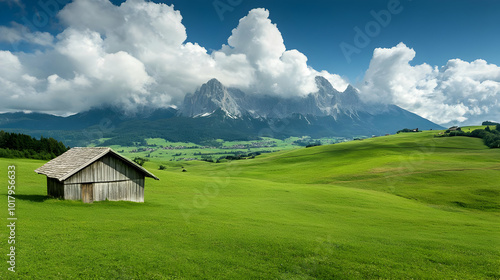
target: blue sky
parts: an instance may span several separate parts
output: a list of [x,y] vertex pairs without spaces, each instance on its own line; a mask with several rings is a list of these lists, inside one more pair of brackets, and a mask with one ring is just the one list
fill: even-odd
[[402,42],[415,49],[418,54],[414,62],[419,64],[424,62],[434,65],[443,65],[450,59],[459,58],[469,61],[481,58],[498,65],[500,64],[500,1],[474,1],[452,0],[445,1],[427,0],[412,1],[404,0],[399,1],[403,10],[399,15],[393,15],[389,25],[381,29],[379,35],[371,38],[371,43],[358,54],[352,56],[352,62],[348,63],[339,46],[341,42],[352,43],[355,33],[353,29],[357,26],[363,29],[369,22],[374,20],[370,12],[374,11],[387,10],[388,0],[373,0],[367,1],[352,0],[336,1],[327,0],[317,1],[275,0],[271,1],[253,0],[255,1],[241,1],[240,5],[235,7],[233,12],[225,12],[223,21],[219,20],[211,1],[173,1],[174,5],[179,8],[184,16],[184,23],[188,29],[188,39],[215,49],[225,42],[231,31],[237,24],[239,19],[246,15],[250,9],[261,7],[269,9],[272,21],[277,24],[283,35],[287,49],[297,49],[306,54],[311,65],[320,70],[325,70],[347,76],[351,81],[361,78],[368,67],[374,47],[392,47]]
[[[342,42],[353,44],[355,34],[354,27],[366,28],[366,24],[374,20],[371,11],[387,10],[388,0],[299,1],[295,0],[222,0],[218,1],[206,0],[172,0],[170,1],[154,1],[173,5],[183,15],[183,23],[187,29],[188,41],[198,43],[209,50],[215,50],[225,43],[240,19],[252,9],[262,7],[269,10],[271,20],[276,24],[283,35],[287,49],[297,49],[308,57],[310,65],[319,70],[325,70],[345,76],[352,82],[361,79],[368,67],[374,47],[392,47],[401,42],[418,51],[413,63],[427,63],[433,65],[444,65],[449,59],[458,58],[468,61],[482,59],[500,66],[500,1],[490,0],[473,1],[469,0],[404,0],[398,1],[403,9],[401,13],[392,16],[389,25],[382,28],[378,35],[370,38],[371,42],[358,54],[353,54],[349,63],[339,46]],[[13,21],[23,24],[23,18],[32,19],[35,13],[46,11],[38,4],[39,0],[19,1],[20,6],[13,1],[2,0],[0,4],[0,25],[8,25]],[[55,35],[62,30],[56,17],[50,17],[51,23],[39,28],[40,31],[48,31]],[[23,45],[23,51],[33,51],[32,46]],[[61,9],[66,0],[54,1]],[[13,49],[7,44],[2,44],[2,49]],[[111,1],[117,5],[125,1],[115,0]],[[218,13],[215,6],[221,8]]]
[[[165,56],[148,61],[145,48],[123,38],[118,48],[116,38],[130,35],[134,27],[155,24],[152,14],[143,13],[127,31],[114,32],[111,21],[134,15],[134,11],[116,8],[125,1],[111,1],[116,6],[89,4],[82,0],[65,7],[67,0],[0,0],[0,41],[5,69],[8,61],[20,69],[17,77],[10,71],[8,83],[11,88],[0,93],[9,97],[10,103],[0,110],[31,110],[65,114],[55,107],[15,103],[28,90],[36,96],[46,95],[48,101],[55,97],[62,107],[72,98],[58,96],[64,87],[85,93],[84,88],[109,96],[96,98],[94,102],[68,109],[73,112],[116,99],[112,91],[128,91],[124,106],[134,107],[133,103],[176,104],[201,81],[213,74],[227,84],[258,92],[267,88],[254,88],[244,77],[247,73],[257,73],[253,82],[265,85],[277,85],[276,94],[304,95],[312,85],[292,83],[285,77],[275,78],[277,73],[252,69],[264,60],[271,69],[278,65],[302,74],[305,66],[312,69],[307,75],[325,75],[339,91],[348,83],[356,85],[366,100],[393,103],[440,123],[472,122],[484,118],[499,118],[500,76],[497,72],[500,64],[500,1],[444,0],[438,1],[418,0],[351,0],[329,1],[263,0],[176,0],[156,2],[171,5],[182,15],[182,22],[176,19],[171,22],[175,27],[148,31],[149,36],[176,38],[174,43],[165,45]],[[88,40],[95,44],[99,58],[95,57],[96,61],[112,61],[117,65],[137,66],[138,71],[129,74],[137,78],[128,88],[113,88],[121,78],[131,80],[124,76],[111,82],[100,79],[83,65],[92,57],[79,58],[76,51]],[[171,73],[152,62],[162,60],[180,68],[206,69],[200,72]],[[276,44],[251,46],[260,50],[245,49],[244,43],[254,42],[256,37]],[[163,16],[174,15],[174,11],[161,8],[153,13]],[[242,64],[241,56],[254,57],[253,66]],[[184,57],[182,63],[165,58],[171,49],[171,56]],[[236,71],[231,67],[242,69],[239,77],[227,77],[227,73]],[[142,7],[143,0],[129,0],[130,7]],[[190,53],[194,53],[192,65],[183,64]],[[234,38],[229,48],[223,49],[230,36]],[[359,29],[369,41],[359,41]],[[113,69],[106,66],[99,73],[111,73]],[[352,46],[356,50],[346,55],[346,46]],[[239,36],[232,36],[234,28],[240,29]],[[186,75],[172,81],[172,75]],[[467,88],[469,92],[461,93],[458,88]],[[91,18],[97,11],[101,11],[98,18]],[[254,25],[255,33],[246,37]],[[283,61],[284,57],[293,62],[289,65]],[[304,56],[308,59],[306,65],[301,61]],[[393,80],[399,80],[402,84],[394,85]],[[188,75],[196,75],[200,79],[192,79]],[[378,22],[374,14],[382,15]],[[246,25],[239,23],[245,17]],[[285,48],[288,54],[281,57]],[[208,71],[214,66],[217,72]],[[267,57],[266,46],[271,55]],[[160,8],[155,4],[148,7]],[[434,102],[440,106],[429,105]]]

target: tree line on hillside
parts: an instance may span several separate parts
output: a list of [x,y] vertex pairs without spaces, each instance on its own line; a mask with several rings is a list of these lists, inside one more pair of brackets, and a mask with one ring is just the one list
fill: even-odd
[[48,160],[52,159],[67,151],[70,147],[66,147],[63,143],[52,138],[45,138],[42,136],[39,140],[28,135],[17,133],[9,133],[2,130],[0,133],[0,157],[7,158],[24,158]]
[[464,132],[461,128],[457,128],[454,130],[447,130],[442,136],[446,137],[461,136],[480,138],[483,139],[485,145],[491,148],[500,148],[500,124],[497,124],[495,128],[491,129],[488,125],[485,129],[476,129],[472,131]]
[[264,121],[260,120],[248,120],[243,123],[239,120],[231,119],[224,119],[220,122],[220,118],[193,118],[178,117],[169,119],[163,119],[155,121],[141,120],[130,121],[117,125],[114,130],[104,133],[103,138],[111,138],[99,145],[103,146],[117,145],[126,146],[134,146],[134,143],[140,142],[145,138],[161,138],[171,142],[191,142],[202,146],[213,145],[220,145],[213,139],[223,139],[227,141],[240,141],[259,140],[257,134],[261,131],[266,128]]
[[308,148],[317,146],[321,146],[322,145],[321,141],[317,141],[303,140],[297,140],[292,143],[292,144],[299,145],[297,146],[302,146]]
[[414,132],[421,132],[418,128],[414,129],[412,129],[404,128],[404,129],[397,131],[397,134],[403,133]]
[[254,159],[255,157],[260,155],[264,153],[271,153],[274,151],[268,150],[264,151],[258,151],[254,152],[246,153],[239,151],[238,151],[233,154],[217,158],[211,157],[213,156],[202,155],[201,158],[202,161],[217,163],[219,163],[225,161],[239,160],[250,159]]

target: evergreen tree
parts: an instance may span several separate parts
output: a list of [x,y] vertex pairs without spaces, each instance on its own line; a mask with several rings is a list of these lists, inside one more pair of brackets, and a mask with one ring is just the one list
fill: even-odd
[[21,157],[28,158],[49,160],[56,157],[68,150],[69,148],[62,143],[52,138],[44,138],[43,136],[38,140],[28,135],[13,133],[9,133],[4,131],[0,131],[0,157],[17,158]]

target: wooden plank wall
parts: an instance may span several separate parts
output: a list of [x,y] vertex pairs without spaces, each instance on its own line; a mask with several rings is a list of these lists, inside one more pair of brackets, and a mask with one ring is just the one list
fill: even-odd
[[134,180],[114,182],[94,183],[94,201],[101,201],[107,199],[111,201],[125,201],[144,202],[144,179],[138,179]]
[[65,184],[64,187],[64,199],[71,200],[81,200],[81,184]]
[[64,198],[70,200],[82,200],[82,184],[93,184],[93,201],[102,201],[107,199],[113,201],[118,201],[122,200],[127,201],[144,202],[144,192],[145,178],[144,174],[138,171],[129,164],[114,156],[110,155],[105,156],[64,181]]
[[111,155],[107,155],[83,169],[66,180],[64,182],[68,184],[79,183],[86,183],[109,182],[117,181],[132,180],[144,178],[144,175],[131,165],[116,157]]
[[82,201],[85,203],[93,203],[93,184],[81,184],[81,191]]
[[[111,182],[93,183],[93,201],[103,201],[107,199],[111,201],[125,201],[144,202],[144,179],[138,179],[134,180]],[[66,184],[64,187],[64,199],[73,200],[82,200],[81,191],[81,184]]]
[[64,198],[64,184],[56,179],[47,177],[47,195],[52,197],[59,198]]

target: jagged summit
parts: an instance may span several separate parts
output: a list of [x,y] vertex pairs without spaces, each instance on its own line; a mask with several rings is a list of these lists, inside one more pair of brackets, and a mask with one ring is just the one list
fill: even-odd
[[334,89],[330,82],[325,78],[321,76],[316,76],[315,79],[316,84],[319,90],[319,92],[339,92],[335,89]]
[[222,85],[222,83],[215,78],[210,79],[206,84],[209,85]]
[[240,107],[235,99],[238,95],[242,95],[237,90],[229,89],[222,85],[218,80],[214,78],[204,84],[193,94],[186,95],[184,102],[181,108],[180,114],[184,116],[194,117],[210,115],[217,110],[220,109],[225,112],[229,116],[234,118],[237,117],[241,117],[242,113]]
[[363,103],[360,98],[359,91],[351,85],[347,85],[349,86],[339,95],[339,99],[338,101],[346,114],[353,115],[357,115],[358,110],[359,111],[367,111],[368,109],[368,105]]
[[209,80],[207,83],[203,84],[197,92],[200,92],[197,94],[204,96],[212,98],[214,98],[221,101],[224,99],[225,92],[225,88],[216,78]]
[[3,128],[30,129],[37,132],[44,131],[44,136],[60,135],[62,130],[84,129],[85,137],[75,137],[72,132],[68,143],[73,146],[86,145],[92,128],[101,128],[96,134],[98,139],[112,137],[115,142],[133,146],[132,138],[138,140],[151,137],[162,137],[171,141],[186,141],[200,143],[208,139],[221,139],[230,140],[253,139],[263,136],[282,138],[293,136],[309,136],[317,138],[334,136],[349,137],[364,135],[381,135],[395,132],[403,128],[440,129],[441,127],[421,117],[394,105],[376,106],[363,103],[359,96],[359,92],[352,86],[347,87],[345,91],[339,93],[324,77],[316,77],[317,91],[302,97],[287,98],[269,95],[258,95],[246,94],[240,90],[226,87],[216,79],[211,79],[192,94],[185,95],[184,104],[178,108],[144,108],[131,115],[125,115],[111,108],[100,108],[66,117],[38,114],[0,114],[0,124]]
[[354,87],[353,87],[350,83],[344,91],[344,93],[347,92],[354,92],[359,94],[359,91]]
[[[216,79],[212,79],[200,87],[195,93],[187,95],[179,111],[180,116],[192,118],[201,118],[210,117],[210,120],[229,119],[243,122],[245,127],[252,127],[254,121],[268,125],[273,129],[276,122],[283,125],[282,129],[291,135],[316,135],[339,134],[352,135],[355,131],[360,135],[364,133],[390,133],[398,130],[402,127],[420,127],[439,128],[439,126],[433,123],[396,106],[390,105],[383,107],[370,105],[363,102],[357,89],[350,84],[343,92],[338,92],[326,78],[317,76],[315,80],[318,89],[304,97],[291,97],[287,98],[269,95],[246,94],[240,90],[226,87]],[[241,128],[233,127],[236,131]]]
[[336,118],[340,115],[345,114],[351,116],[356,114],[355,110],[362,108],[362,103],[355,88],[350,85],[343,94],[336,90],[326,78],[318,76],[315,79],[318,90],[317,92],[311,93],[305,97],[286,98],[267,95],[248,95],[238,89],[226,87],[216,79],[212,79],[203,85],[193,94],[188,94],[185,98],[180,111],[181,116],[194,117],[207,116],[219,109],[226,113],[230,118],[241,117],[245,115],[262,118],[285,118],[297,114],[317,116],[332,116]]
[[203,87],[209,87],[215,89],[223,87],[222,83],[221,83],[216,79],[214,78],[210,80],[209,81],[202,85],[200,86]]

